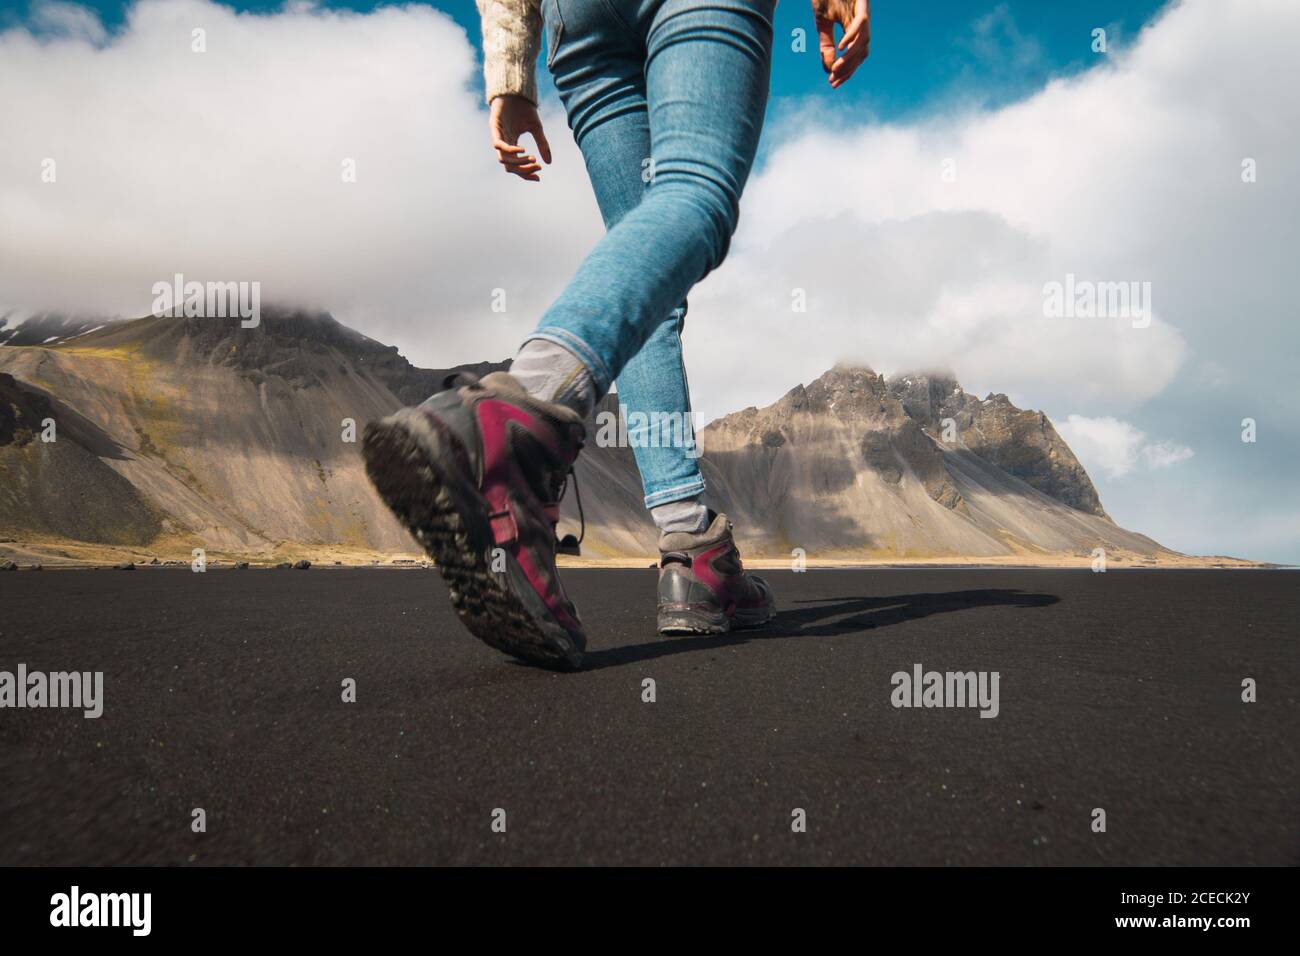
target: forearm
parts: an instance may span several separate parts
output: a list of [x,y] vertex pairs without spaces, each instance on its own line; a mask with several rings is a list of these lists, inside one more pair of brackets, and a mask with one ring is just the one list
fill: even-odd
[[519,95],[536,104],[537,96],[535,76],[536,61],[540,48],[541,18],[538,0],[476,0],[481,17],[484,55],[484,74],[487,102],[501,95]]

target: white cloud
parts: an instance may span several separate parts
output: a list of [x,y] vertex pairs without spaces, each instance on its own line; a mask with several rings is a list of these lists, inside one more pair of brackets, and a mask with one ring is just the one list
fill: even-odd
[[1003,3],[973,20],[968,36],[958,41],[958,45],[971,57],[972,63],[963,69],[948,94],[970,99],[971,91],[978,90],[986,97],[1018,85],[1033,75],[1045,76],[1048,72],[1048,65],[1040,44],[1035,38],[1022,33],[1007,4]]
[[[1286,172],[1300,147],[1300,100],[1279,77],[1290,75],[1294,44],[1300,37],[1300,5],[1279,0],[1213,2],[1188,0],[1161,17],[1130,48],[1076,78],[1053,81],[1038,94],[1005,108],[837,133],[796,132],[749,185],[732,260],[698,292],[688,343],[743,384],[724,400],[704,382],[694,390],[710,411],[766,401],[792,377],[805,380],[842,355],[864,356],[878,369],[900,369],[920,363],[952,366],[967,386],[1008,392],[1043,408],[1099,414],[1127,414],[1170,387],[1189,356],[1210,356],[1226,370],[1257,369],[1255,381],[1283,381],[1285,342],[1295,341],[1276,280],[1289,270],[1283,250],[1296,242],[1300,184]],[[1124,321],[1042,318],[1042,284],[1069,274],[1097,282],[1151,282],[1156,319],[1144,330]],[[1250,155],[1271,172],[1268,182],[1242,183],[1241,160]],[[789,287],[808,288],[809,314],[790,315]],[[941,177],[948,159],[955,161],[956,182]],[[1278,375],[1257,376],[1261,361]]]
[[1151,470],[1155,470],[1169,467],[1190,459],[1194,453],[1192,449],[1188,447],[1169,440],[1162,440],[1142,446],[1142,454],[1147,466]]
[[108,35],[97,15],[85,6],[59,0],[37,0],[32,5],[30,14],[33,25],[42,35],[84,40],[93,44],[103,43]]
[[1101,473],[1112,479],[1123,478],[1142,466],[1149,470],[1167,468],[1193,457],[1193,450],[1170,440],[1151,441],[1140,429],[1128,422],[1111,417],[1090,418],[1072,413],[1055,427],[1087,469],[1093,473]]
[[[89,38],[12,29],[0,35],[0,223],[0,307],[145,314],[152,303],[151,285],[181,271],[188,279],[261,281],[263,299],[320,304],[374,337],[398,344],[416,360],[432,364],[507,356],[601,231],[598,214],[562,116],[548,115],[557,173],[540,187],[505,176],[490,149],[473,46],[449,16],[425,6],[385,7],[364,15],[298,6],[272,15],[241,14],[204,0],[144,0],[130,8],[125,26],[101,46]],[[495,288],[507,289],[505,315],[490,310]],[[192,30],[205,30],[206,53],[191,50]],[[357,182],[343,183],[342,163],[356,160]],[[56,182],[42,182],[44,160],[53,159]]]
[[1065,421],[1057,423],[1057,429],[1076,455],[1090,471],[1101,471],[1113,478],[1123,477],[1135,467],[1145,435],[1131,424],[1110,417],[1094,419],[1071,414]]

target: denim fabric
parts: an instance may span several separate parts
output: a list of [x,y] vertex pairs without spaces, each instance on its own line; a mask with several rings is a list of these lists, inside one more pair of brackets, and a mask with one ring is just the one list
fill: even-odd
[[755,156],[767,101],[774,1],[724,2],[701,0],[542,0],[549,64],[587,168],[608,231],[530,336],[565,345],[588,365],[601,395],[616,379],[619,401],[629,410],[628,436],[641,471],[647,507],[697,495],[705,486],[692,451],[682,446],[683,427],[689,440],[689,395],[683,366],[680,336],[688,290],[724,259],[738,218],[740,196]]

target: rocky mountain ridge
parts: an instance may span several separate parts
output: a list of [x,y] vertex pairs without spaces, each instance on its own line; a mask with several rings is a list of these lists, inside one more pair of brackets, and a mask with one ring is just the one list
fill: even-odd
[[[503,362],[420,370],[398,353],[322,314],[264,308],[260,326],[243,330],[236,320],[147,318],[106,324],[55,342],[0,348],[0,468],[9,491],[0,495],[0,534],[20,540],[91,541],[187,552],[190,546],[255,558],[289,550],[411,556],[416,548],[366,483],[355,439],[365,421],[427,397],[455,369],[485,373]],[[1088,554],[1098,546],[1141,555],[1168,554],[1156,542],[1113,525],[1083,467],[1043,413],[1018,409],[1002,394],[977,399],[944,374],[883,377],[868,369],[838,367],[764,408],[746,408],[701,429],[702,464],[712,504],[734,517],[742,546],[752,555],[787,556],[799,548],[812,559],[996,559]],[[645,513],[632,449],[589,443],[577,466],[588,530],[583,553],[596,559],[654,555],[657,537]],[[51,408],[60,428],[60,449],[14,437],[35,416],[48,417]],[[573,494],[564,503],[565,524],[577,518]]]

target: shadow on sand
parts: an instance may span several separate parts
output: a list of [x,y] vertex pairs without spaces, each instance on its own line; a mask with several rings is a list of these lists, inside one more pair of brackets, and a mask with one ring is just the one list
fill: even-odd
[[705,635],[682,637],[661,637],[650,643],[590,651],[586,655],[582,670],[592,670],[635,663],[681,653],[708,650],[762,640],[847,634],[924,618],[932,615],[985,607],[1042,608],[1058,603],[1061,599],[1056,595],[1024,592],[1017,589],[972,589],[946,592],[863,597],[836,597],[794,602],[795,607],[779,612],[774,620],[764,628],[719,635]]

